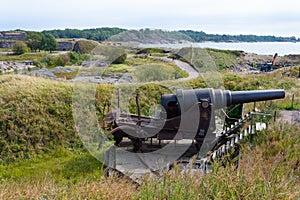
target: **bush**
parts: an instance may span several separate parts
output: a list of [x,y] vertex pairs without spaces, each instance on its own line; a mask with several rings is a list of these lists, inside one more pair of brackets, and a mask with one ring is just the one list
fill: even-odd
[[142,66],[137,69],[135,74],[137,78],[140,82],[162,81],[167,80],[175,79],[175,77],[176,71],[171,67],[153,64],[152,65],[148,65]]
[[81,54],[73,51],[69,51],[67,55],[69,56],[70,60],[71,63],[74,64],[80,64],[86,59],[87,55],[88,54]]
[[13,47],[13,51],[15,55],[20,55],[28,52],[28,48],[26,44],[25,43],[21,41],[17,41],[14,45]]
[[67,55],[58,55],[60,56],[54,57],[54,65],[57,66],[65,66],[69,61],[70,63],[70,57]]
[[48,67],[65,66],[69,61],[70,63],[70,57],[67,55],[63,55],[55,56],[47,55],[49,56],[45,56],[41,62],[45,64],[47,68]]

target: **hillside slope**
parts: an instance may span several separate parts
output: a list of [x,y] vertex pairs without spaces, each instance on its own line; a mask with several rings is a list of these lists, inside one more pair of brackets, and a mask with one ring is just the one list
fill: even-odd
[[0,139],[0,162],[8,162],[28,157],[36,152],[43,151],[53,148],[58,144],[73,145],[78,142],[78,138],[75,132],[74,125],[72,119],[72,110],[71,106],[72,96],[72,88],[70,84],[52,81],[40,78],[25,76],[1,76],[0,79]]

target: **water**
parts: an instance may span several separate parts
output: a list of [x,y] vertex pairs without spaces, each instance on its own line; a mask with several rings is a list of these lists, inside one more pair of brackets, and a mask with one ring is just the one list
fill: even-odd
[[218,43],[212,42],[206,42],[202,43],[193,43],[171,44],[145,44],[140,46],[147,47],[159,47],[176,48],[191,47],[211,48],[229,50],[241,50],[250,53],[254,53],[264,55],[273,55],[276,53],[281,56],[285,55],[294,54],[300,54],[300,44],[299,42],[295,43],[289,42],[257,42],[249,43],[245,42],[233,43],[228,43],[222,42]]

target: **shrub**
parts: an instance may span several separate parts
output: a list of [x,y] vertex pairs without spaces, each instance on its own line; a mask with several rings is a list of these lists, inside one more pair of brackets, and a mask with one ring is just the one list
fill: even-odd
[[13,51],[15,55],[20,55],[28,52],[28,48],[26,44],[25,43],[21,41],[17,41],[14,45],[13,47]]
[[167,65],[149,64],[150,65],[139,66],[135,72],[135,76],[137,77],[138,81],[143,82],[160,81],[171,80],[175,79],[180,78],[184,75],[185,77],[185,74],[180,74],[180,71],[176,70],[174,67]]
[[70,63],[70,57],[67,55],[63,55],[55,56],[47,55],[49,56],[45,56],[42,60],[41,63],[43,63],[48,67],[65,66],[69,61]]
[[70,60],[71,63],[76,64],[80,64],[85,60],[87,56],[86,54],[81,54],[73,51],[69,51],[67,55],[69,56]]
[[65,66],[69,61],[70,63],[70,57],[67,55],[58,55],[60,56],[54,57],[54,65],[57,66]]

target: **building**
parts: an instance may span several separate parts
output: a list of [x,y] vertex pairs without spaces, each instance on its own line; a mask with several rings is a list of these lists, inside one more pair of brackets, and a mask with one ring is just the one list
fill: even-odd
[[0,39],[0,48],[7,48],[12,49],[15,43],[15,41],[3,41],[5,40],[1,41]]
[[12,31],[8,32],[0,32],[0,48],[13,48],[15,42],[18,41],[25,41],[26,37],[26,33],[22,31]]
[[26,37],[26,33],[21,31],[13,31],[11,32],[0,32],[0,40],[6,40],[21,41],[25,41]]

